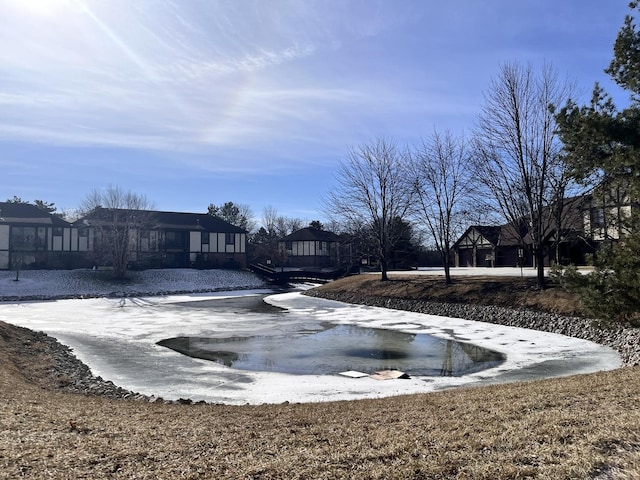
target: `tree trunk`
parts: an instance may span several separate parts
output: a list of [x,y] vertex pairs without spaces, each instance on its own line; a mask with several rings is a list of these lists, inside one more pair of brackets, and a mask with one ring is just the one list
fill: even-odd
[[441,256],[443,263],[445,275],[445,284],[449,285],[453,283],[452,282],[450,271],[450,253],[449,255],[450,249],[449,251],[448,245],[443,252]]
[[381,268],[381,281],[387,281],[389,280],[388,273],[388,267],[386,259],[382,259],[380,260]]
[[450,268],[449,264],[445,264],[444,266],[445,276],[445,284],[449,285],[452,284],[452,280],[450,272]]
[[544,251],[542,246],[538,246],[536,249],[535,254],[537,273],[537,285],[538,289],[542,290],[546,288],[546,282],[544,268]]

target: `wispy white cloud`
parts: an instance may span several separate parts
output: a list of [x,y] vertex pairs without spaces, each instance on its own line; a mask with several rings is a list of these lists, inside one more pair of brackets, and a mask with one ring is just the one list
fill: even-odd
[[[216,19],[211,32],[204,29],[194,3],[146,3],[112,2],[110,10],[103,4],[89,0],[79,0],[64,4],[69,11],[43,20],[44,27],[30,35],[28,42],[16,42],[34,21],[23,12],[15,13],[15,27],[1,32],[0,73],[8,73],[0,83],[0,103],[8,109],[4,115],[15,124],[3,131],[4,138],[14,135],[20,140],[51,141],[83,145],[90,143],[112,145],[122,141],[122,147],[165,148],[175,145],[197,148],[207,123],[226,117],[227,125],[216,137],[228,144],[234,140],[245,141],[247,136],[262,132],[267,136],[271,125],[282,130],[282,119],[292,117],[269,107],[273,102],[246,102],[247,98],[261,96],[250,86],[261,73],[313,55],[316,47],[305,39],[276,37],[276,41],[253,45],[244,39],[259,19],[240,22],[239,18],[252,17],[244,10],[241,17],[232,18],[214,5],[198,4],[205,10],[203,16]],[[44,126],[53,115],[57,118],[56,127]],[[304,88],[296,96],[303,103]],[[253,103],[251,112],[242,106],[249,103]],[[245,31],[233,32],[238,23]],[[86,125],[86,129],[75,130],[78,124]],[[229,125],[238,125],[238,130],[230,131]],[[254,123],[259,120],[268,122],[261,126]],[[67,17],[68,25],[63,25],[62,16]],[[149,136],[148,131],[157,132],[157,136]]]
[[[333,152],[374,135],[418,135],[438,123],[467,121],[473,117],[482,86],[477,82],[495,68],[494,57],[508,50],[524,21],[515,24],[498,17],[502,2],[491,1],[467,12],[437,4],[359,0],[336,2],[286,0],[233,0],[210,2],[202,0],[109,0],[55,0],[59,9],[40,16],[19,6],[23,0],[4,0],[0,5],[0,18],[4,19],[0,35],[0,139],[84,147],[98,146],[212,155],[218,159],[207,169],[262,168],[260,156],[276,154],[286,167],[315,159],[314,150]],[[482,51],[493,49],[492,56],[473,58],[469,51]],[[498,23],[507,25],[501,38],[492,31]],[[241,162],[236,159],[244,152],[253,152]],[[515,15],[515,5],[502,10]]]

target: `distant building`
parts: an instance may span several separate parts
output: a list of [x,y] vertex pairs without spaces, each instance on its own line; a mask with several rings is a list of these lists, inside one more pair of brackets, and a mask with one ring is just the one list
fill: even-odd
[[[502,226],[487,226],[477,225],[469,227],[461,237],[456,242],[453,247],[455,256],[455,266],[466,267],[493,266],[497,266],[496,261],[500,248],[505,249],[500,252],[502,257],[508,247],[501,240]],[[516,248],[520,245],[518,240],[515,243]],[[503,258],[500,258],[499,264],[503,262]],[[511,266],[515,263],[511,261]]]
[[315,269],[329,267],[336,267],[340,265],[339,250],[339,237],[334,233],[311,227],[307,227],[296,231],[279,240],[279,250],[285,255],[284,264],[291,267],[310,268]]
[[44,211],[32,204],[22,203],[0,202],[0,269],[49,268],[73,268],[83,265],[83,256],[81,252],[87,251],[88,247],[87,237],[81,231],[57,216]]
[[627,188],[619,184],[615,184],[606,188],[600,188],[596,194],[589,196],[589,202],[583,210],[584,228],[585,233],[592,239],[597,242],[615,241],[619,240],[629,233],[629,226],[628,221],[631,217],[633,208],[639,208],[637,203],[632,202]]
[[207,214],[151,211],[114,210],[99,208],[72,224],[31,204],[0,202],[0,269],[64,269],[109,266],[109,255],[104,246],[110,230],[124,227],[127,222],[130,268],[170,268],[187,267],[210,268],[245,268],[247,264],[246,255],[247,231]]
[[[574,197],[564,201],[562,212],[556,214],[550,208],[542,213],[548,217],[542,243],[545,253],[545,265],[549,267],[552,263],[584,265],[588,255],[594,253],[604,241],[620,241],[628,232],[628,223],[624,220],[629,218],[634,207],[625,191],[610,189],[603,194]],[[525,220],[517,224],[511,223],[498,226],[484,226],[478,225],[469,227],[453,246],[456,266],[465,267],[488,266],[535,266],[529,250],[532,242]],[[551,217],[557,215],[557,220]]]
[[79,228],[86,228],[91,231],[89,251],[93,253],[94,261],[108,261],[108,256],[98,254],[104,252],[102,246],[109,237],[110,230],[117,228],[124,228],[127,222],[134,224],[129,229],[129,259],[132,268],[179,268],[188,267],[211,268],[245,268],[247,264],[246,253],[247,232],[242,229],[209,214],[138,210],[123,210],[98,208],[73,224]]

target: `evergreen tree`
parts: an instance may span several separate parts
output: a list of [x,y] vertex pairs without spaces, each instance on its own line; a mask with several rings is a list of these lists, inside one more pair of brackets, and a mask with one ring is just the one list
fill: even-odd
[[34,205],[44,212],[54,215],[61,218],[64,217],[62,213],[58,212],[54,202],[48,202],[41,200],[36,199],[34,202]]
[[56,206],[55,208],[55,203],[51,202],[46,202],[42,200],[34,200],[34,205],[39,208],[39,209],[48,213],[55,213],[57,210]]
[[208,207],[208,214],[218,218],[245,230],[250,234],[254,228],[255,224],[253,218],[253,214],[249,206],[240,204],[234,204],[233,202],[229,201],[220,206],[216,206],[215,204],[210,204]]
[[[615,82],[630,93],[630,104],[621,111],[615,106],[610,96],[596,83],[590,104],[581,107],[570,101],[557,115],[560,136],[564,144],[565,160],[574,178],[584,184],[593,187],[594,196],[608,195],[613,188],[624,190],[624,197],[633,207],[630,214],[619,216],[616,230],[624,234],[605,243],[594,259],[594,272],[581,277],[574,269],[564,273],[563,277],[569,287],[580,293],[586,308],[597,317],[605,319],[617,319],[637,322],[640,318],[640,223],[637,210],[640,188],[640,33],[630,13],[626,18],[615,42],[613,60],[606,71]],[[631,2],[630,9],[639,10],[639,2]]]
[[[614,44],[614,57],[606,71],[614,80],[619,85],[632,92],[637,100],[640,93],[640,33],[637,29],[632,15],[628,14]],[[631,9],[639,9],[640,2],[636,1],[632,1],[629,5]]]

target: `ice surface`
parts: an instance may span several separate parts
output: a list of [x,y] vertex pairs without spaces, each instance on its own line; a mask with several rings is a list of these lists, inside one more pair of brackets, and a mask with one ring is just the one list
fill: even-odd
[[[152,293],[204,289],[204,283],[212,288],[257,288],[246,291],[154,296],[129,296],[125,298],[98,298],[33,302],[0,303],[0,320],[48,333],[74,349],[76,355],[98,375],[128,389],[169,399],[188,398],[228,404],[298,402],[306,402],[379,397],[431,391],[444,388],[566,375],[618,368],[621,363],[616,351],[590,342],[554,334],[465,320],[349,304],[304,296],[298,291],[267,296],[267,303],[288,311],[279,321],[265,321],[259,312],[238,314],[230,307],[214,314],[199,301],[222,302],[236,296],[249,298],[268,293],[259,279],[245,272],[173,270],[143,272],[145,285],[153,285]],[[240,371],[212,362],[191,358],[155,344],[160,340],[180,336],[225,336],[236,334],[286,333],[288,328],[299,327],[301,321],[311,330],[323,323],[352,324],[367,327],[396,329],[410,333],[427,333],[446,339],[465,338],[470,343],[506,354],[507,360],[498,367],[461,377],[416,377],[379,382],[369,377],[353,378],[337,375],[290,375],[277,373]],[[13,271],[0,274],[0,295],[62,295],[71,293],[106,294],[114,288],[108,285],[98,288],[95,282],[84,280],[69,280],[67,276],[54,272],[32,272],[24,271],[19,282],[13,282]],[[130,286],[130,292],[141,291],[139,284]]]

